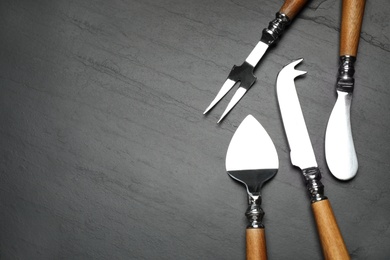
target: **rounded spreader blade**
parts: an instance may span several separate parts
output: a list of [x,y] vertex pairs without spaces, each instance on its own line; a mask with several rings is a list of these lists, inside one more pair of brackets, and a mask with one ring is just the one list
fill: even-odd
[[353,140],[350,119],[350,110],[352,95],[353,94],[340,91],[337,91],[338,97],[328,122],[325,138],[325,153],[328,166],[332,174],[337,178],[341,180],[349,180],[355,177],[358,169],[358,162]]

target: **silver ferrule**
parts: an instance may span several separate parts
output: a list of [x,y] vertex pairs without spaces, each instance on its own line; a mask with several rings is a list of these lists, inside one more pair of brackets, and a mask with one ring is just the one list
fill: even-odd
[[338,72],[337,82],[336,85],[336,89],[345,92],[353,92],[354,88],[354,78],[353,78],[355,71],[354,66],[355,60],[356,62],[356,57],[347,55],[343,56],[340,56],[340,64]]
[[254,195],[256,196],[248,195],[249,205],[245,214],[249,222],[248,226],[246,227],[251,228],[264,228],[262,221],[264,214],[265,214],[260,205],[261,205],[261,195]]
[[311,203],[317,202],[323,200],[328,198],[324,195],[324,185],[320,182],[321,177],[321,173],[318,167],[313,167],[311,168],[303,169],[302,171],[306,185],[307,189],[309,192]]
[[276,12],[276,18],[270,22],[268,27],[263,30],[262,34],[261,41],[269,45],[270,45],[277,41],[284,31],[286,27],[290,22],[290,19],[284,14],[278,12],[277,14]]

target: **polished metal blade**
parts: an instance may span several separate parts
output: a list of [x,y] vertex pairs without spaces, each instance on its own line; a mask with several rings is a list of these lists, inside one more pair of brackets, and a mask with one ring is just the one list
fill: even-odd
[[356,175],[358,168],[358,162],[353,140],[352,135],[350,117],[350,108],[353,94],[337,90],[338,97],[329,119],[326,131],[325,140],[325,152],[327,164],[332,174],[337,178],[341,180],[348,180],[352,178]]
[[285,131],[288,141],[290,149],[290,156],[292,164],[302,169],[313,167],[317,167],[317,163],[306,125],[301,108],[294,82],[295,77],[305,74],[307,72],[295,70],[295,66],[300,63],[303,59],[299,59],[285,66],[279,73],[277,79],[277,95],[281,114]]
[[247,62],[254,67],[256,67],[258,63],[261,59],[267,50],[269,46],[269,45],[261,41],[259,41],[255,47],[249,55],[245,61]]
[[228,105],[220,118],[217,123],[221,123],[220,122],[230,111],[239,101],[244,95],[247,91],[247,89],[242,87],[239,87],[234,95],[230,101]]
[[226,170],[229,171],[257,170],[262,169],[278,169],[279,165],[278,156],[274,145],[270,137],[266,131],[262,126],[252,115],[248,115],[239,126],[232,138],[227,151],[226,160]]
[[217,95],[214,99],[206,109],[203,113],[204,114],[205,114],[210,110],[226,95],[236,83],[235,81],[228,79],[227,79],[221,88]]
[[262,221],[264,213],[261,207],[262,198],[261,191],[263,184],[274,177],[278,171],[279,163],[276,149],[270,137],[266,131],[262,126],[252,115],[248,115],[239,126],[233,136],[229,145],[226,156],[226,169],[229,176],[233,179],[245,185],[248,196],[248,207],[245,214],[249,222],[248,228],[264,228]]
[[[235,79],[228,78],[223,85],[218,93],[214,99],[206,109],[203,113],[204,114],[208,113],[233,87],[238,81],[244,80],[244,76],[243,78],[240,74],[239,77]],[[266,51],[268,49],[269,45],[263,42],[259,41],[249,55],[245,61],[251,67],[252,72]],[[219,123],[230,111],[238,102],[243,96],[253,83],[249,84],[244,81],[241,86],[237,91],[233,98],[228,105],[218,122]],[[247,70],[243,75],[247,76]],[[235,68],[233,67],[232,71]]]

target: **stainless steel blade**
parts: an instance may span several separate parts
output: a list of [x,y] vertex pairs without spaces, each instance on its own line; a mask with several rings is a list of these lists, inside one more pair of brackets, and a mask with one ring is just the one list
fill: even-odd
[[[208,113],[233,87],[238,81],[244,80],[243,75],[238,76],[237,78],[228,78],[223,85],[217,95],[203,113],[204,114]],[[259,41],[249,55],[245,61],[251,66],[253,70],[261,59],[264,54],[270,45],[263,42]],[[237,91],[233,97],[228,106],[219,120],[218,123],[223,119],[238,102],[252,85],[245,82],[241,82],[241,87]]]
[[[230,177],[244,184],[247,190],[249,200],[249,204],[252,204],[257,207],[261,204],[260,190],[263,184],[270,179],[276,174],[279,165],[277,153],[274,145],[268,134],[258,121],[253,116],[248,115],[239,126],[234,135],[229,145],[226,157],[226,169]],[[257,225],[254,217],[250,222],[255,225]],[[248,212],[249,216],[253,213]]]
[[351,130],[350,109],[355,82],[354,76],[355,70],[354,65],[356,61],[364,12],[366,0],[355,1],[349,0],[343,0],[342,9],[342,17],[340,35],[340,50],[339,55],[340,63],[337,76],[336,87],[338,97],[328,122],[325,138],[325,153],[328,166],[332,174],[337,178],[341,180],[348,180],[352,178],[356,175],[358,168],[358,163]]
[[254,67],[256,67],[258,63],[261,59],[267,50],[269,46],[269,45],[261,41],[259,41],[255,47],[249,55],[245,61],[247,62]]
[[262,201],[260,189],[264,183],[274,177],[278,170],[279,165],[277,153],[274,145],[269,135],[259,122],[253,116],[248,115],[240,125],[233,136],[228,148],[226,156],[226,169],[229,176],[235,180],[240,182],[245,185],[248,196],[248,207],[245,214],[249,222],[248,228],[253,229],[264,228],[262,221],[264,213],[261,207],[261,201]]
[[279,163],[276,149],[270,137],[266,131],[262,126],[252,115],[248,115],[240,125],[233,136],[228,148],[226,156],[226,170],[229,171],[255,170],[262,169],[278,169]]
[[324,195],[324,186],[321,181],[321,172],[318,167],[306,126],[294,82],[294,78],[298,76],[307,73],[306,72],[295,70],[294,67],[303,60],[301,59],[291,63],[282,69],[277,78],[277,93],[279,104],[284,126],[291,152],[291,158],[292,164],[300,168],[305,181],[306,188],[309,194],[315,220],[325,259],[350,259],[350,258],[328,198]]
[[305,4],[308,0],[287,0],[276,14],[275,18],[269,24],[267,28],[263,29],[261,38],[242,65],[238,66],[234,65],[228,76],[228,78],[222,88],[214,99],[204,112],[204,114],[211,110],[236,83],[241,82],[240,87],[245,88],[245,92],[241,90],[236,94],[234,102],[230,102],[229,106],[218,122],[220,122],[239,100],[238,96],[243,96],[246,92],[254,83],[256,79],[253,73],[255,68],[267,50],[269,46],[273,45],[281,36],[287,26]]
[[239,101],[244,95],[246,92],[248,90],[242,87],[239,87],[234,95],[223,113],[220,118],[217,122],[218,124],[222,120]]
[[338,90],[337,93],[338,95],[337,100],[329,119],[326,131],[325,140],[325,153],[328,166],[332,174],[337,178],[341,180],[348,180],[352,178],[356,175],[358,168],[358,162],[353,140],[352,135],[350,117],[350,110],[352,98],[352,93],[343,92]]
[[303,59],[299,59],[285,66],[279,73],[277,79],[277,95],[282,118],[290,149],[290,156],[292,164],[302,169],[313,167],[317,167],[317,163],[305,122],[296,90],[294,82],[294,79],[298,76],[305,74],[307,72],[295,70],[295,66],[300,63]]
[[228,79],[227,78],[225,82],[223,85],[217,95],[214,99],[206,109],[203,113],[204,114],[205,114],[210,110],[226,95],[236,83],[235,81]]

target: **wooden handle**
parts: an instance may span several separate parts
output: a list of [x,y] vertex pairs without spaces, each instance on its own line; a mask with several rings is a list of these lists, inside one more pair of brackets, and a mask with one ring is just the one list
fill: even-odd
[[266,260],[267,258],[266,243],[265,236],[265,232],[264,228],[247,228],[246,231],[246,259],[249,260]]
[[291,20],[295,17],[306,3],[309,0],[286,0],[283,5],[279,11],[280,13],[284,14]]
[[350,257],[345,244],[338,226],[333,212],[330,203],[327,199],[312,204],[312,208],[314,215],[324,255],[325,259],[339,260],[350,259]]
[[363,17],[365,5],[365,0],[343,0],[342,9],[342,18],[340,38],[340,56],[350,55],[356,57],[359,43],[361,28]]

